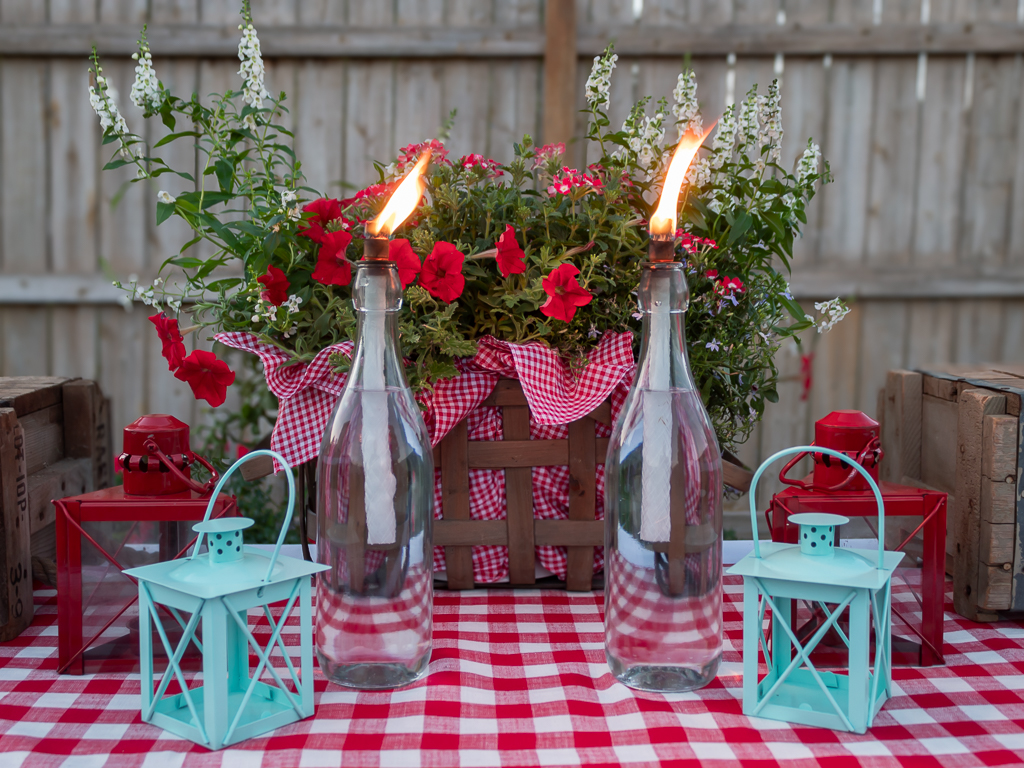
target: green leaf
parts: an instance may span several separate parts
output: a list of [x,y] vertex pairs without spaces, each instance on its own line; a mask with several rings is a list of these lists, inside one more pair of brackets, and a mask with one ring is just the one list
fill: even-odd
[[132,161],[126,160],[122,158],[117,158],[119,159],[112,160],[105,165],[102,170],[111,170],[125,166],[131,164]]
[[187,257],[184,256],[170,259],[166,262],[184,269],[192,269],[200,267],[205,264],[204,260],[194,257]]
[[243,282],[238,278],[224,278],[226,279],[217,280],[210,283],[206,286],[207,290],[220,293],[228,290]]
[[220,159],[214,166],[219,185],[222,193],[229,194],[233,193],[234,175],[234,169],[232,165],[224,159]]
[[170,130],[173,131],[176,124],[176,120],[169,104],[165,102],[160,112],[161,120],[164,125]]
[[779,403],[779,396],[776,390],[772,388],[773,389],[767,389],[763,391],[763,395],[764,399],[772,403]]
[[156,224],[159,225],[165,221],[173,215],[175,211],[175,205],[172,203],[157,202]]
[[752,217],[745,211],[741,211],[734,221],[730,230],[727,241],[729,247],[739,240],[749,229],[753,221]]
[[188,136],[194,137],[198,137],[201,135],[194,131],[185,131],[183,132],[173,133],[169,134],[161,139],[153,145],[154,149],[165,145],[177,139]]

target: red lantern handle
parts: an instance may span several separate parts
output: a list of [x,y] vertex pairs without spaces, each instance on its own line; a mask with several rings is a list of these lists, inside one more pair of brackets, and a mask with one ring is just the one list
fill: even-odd
[[[851,483],[859,473],[853,467],[842,481],[831,486],[819,487],[804,481],[791,479],[785,476],[800,460],[809,454],[809,452],[801,452],[786,464],[780,472],[779,477],[780,482],[797,487],[802,490],[812,490],[822,492],[835,492],[841,490]],[[854,461],[863,467],[871,457],[876,466],[885,455],[881,447],[879,438],[875,437],[857,454]]]
[[212,475],[204,485],[199,483],[186,476],[160,448],[151,437],[144,444],[146,450],[160,461],[176,479],[185,484],[192,490],[204,496],[209,494],[219,479],[219,475],[215,469],[208,461],[198,454],[193,454],[194,458],[204,466]]
[[[795,455],[782,469],[779,474],[779,480],[784,484],[791,485],[803,490],[810,490],[812,485],[800,480],[791,479],[785,476],[798,462],[808,455],[808,452],[802,452]],[[811,443],[812,447],[815,444]]]

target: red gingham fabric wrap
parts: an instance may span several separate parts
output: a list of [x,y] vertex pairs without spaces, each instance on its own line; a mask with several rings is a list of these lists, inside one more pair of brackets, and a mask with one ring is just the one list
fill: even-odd
[[[568,423],[588,414],[610,397],[613,423],[626,396],[633,372],[632,335],[608,333],[601,338],[582,371],[573,376],[556,351],[540,343],[514,344],[487,337],[479,341],[477,354],[471,359],[458,361],[460,376],[439,383],[432,396],[424,399],[427,408],[425,419],[432,445],[437,445],[457,423],[468,416],[469,440],[502,440],[501,408],[480,408],[500,377],[519,378],[530,406],[532,439],[566,439]],[[321,351],[310,364],[283,365],[290,359],[287,354],[247,333],[221,333],[215,338],[225,345],[260,355],[268,385],[281,402],[271,445],[294,466],[316,457],[334,403],[344,384],[345,376],[331,372],[328,360],[333,351],[351,356],[353,345],[349,341]],[[534,516],[538,519],[566,519],[568,515],[568,466],[533,468]],[[472,469],[470,473],[471,519],[498,520],[506,518],[504,471]],[[508,577],[507,547],[477,545],[472,552],[474,579],[479,583],[493,583]],[[564,580],[567,558],[564,547],[537,547],[537,562]],[[597,471],[597,518],[603,519],[603,463]],[[435,474],[435,518],[442,518],[440,471]],[[437,547],[434,556],[435,570],[445,571],[444,548]],[[595,572],[603,567],[603,556],[599,548],[595,555]],[[611,429],[598,423],[597,436],[608,437]]]
[[[817,768],[902,767],[966,768],[1020,765],[1024,748],[1024,622],[976,624],[953,614],[947,599],[945,667],[894,668],[893,698],[885,704],[867,735],[857,735],[743,716],[741,703],[742,587],[739,577],[724,577],[724,658],[717,678],[706,688],[685,695],[661,695],[631,691],[612,678],[603,654],[603,594],[496,590],[435,594],[432,659],[426,679],[397,691],[363,692],[334,687],[317,671],[314,681],[316,716],[214,753],[140,721],[140,676],[102,673],[79,677],[57,676],[56,593],[38,591],[35,622],[18,638],[0,648],[0,763],[6,768],[316,768],[320,766],[635,766],[639,768],[686,765]],[[287,620],[282,639],[298,661],[298,612]],[[258,641],[265,645],[271,634],[265,619],[253,611],[248,618]],[[277,649],[272,656],[278,668],[285,666]],[[198,686],[197,673],[186,672],[186,679]],[[894,598],[906,589],[896,579]]]

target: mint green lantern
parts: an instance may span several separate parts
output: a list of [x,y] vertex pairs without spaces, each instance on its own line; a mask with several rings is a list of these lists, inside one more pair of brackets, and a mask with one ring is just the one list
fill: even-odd
[[[756,472],[749,492],[755,550],[726,572],[744,577],[743,712],[747,715],[864,734],[891,693],[891,576],[904,554],[884,551],[884,504],[877,485],[864,468],[836,450],[815,446],[800,446],[778,452],[765,461]],[[780,458],[802,452],[826,454],[853,466],[866,480],[874,493],[878,510],[878,550],[834,549],[834,528],[849,521],[843,516],[821,513],[803,513],[788,518],[800,527],[798,545],[757,540],[756,486],[766,468]],[[829,629],[834,629],[849,648],[848,675],[817,670],[809,657]],[[826,621],[802,644],[790,624],[797,599],[816,604],[825,612]],[[763,629],[765,613],[771,607],[771,646],[770,650]],[[769,671],[763,680],[758,680],[761,651]],[[870,638],[873,625],[876,642],[872,672],[870,655]],[[836,622],[848,611],[848,636]]]
[[[213,493],[203,522],[193,527],[200,534],[188,559],[161,562],[124,571],[139,582],[142,720],[214,750],[314,715],[311,576],[327,567],[279,554],[293,514],[295,491],[293,474],[284,459],[273,451],[257,450],[240,459],[221,478]],[[214,502],[226,481],[241,464],[260,455],[273,456],[285,469],[289,495],[285,519],[272,554],[244,545],[243,530],[253,525],[252,519],[236,517],[210,520]],[[203,686],[189,689],[179,664],[189,643],[194,643],[203,655]],[[297,670],[280,634],[295,605],[299,605],[300,658]],[[247,626],[247,611],[252,608],[262,609],[272,632],[266,647],[260,646]],[[185,626],[180,640],[174,648],[156,614],[160,605]],[[154,625],[169,662],[154,691],[153,642]],[[269,660],[275,644],[280,649],[286,668],[275,669]],[[282,615],[275,623],[268,605],[286,600]],[[176,680],[182,691],[165,695],[172,678]],[[250,675],[250,648],[259,662]],[[205,536],[208,552],[197,554]],[[273,684],[260,680],[268,672]]]

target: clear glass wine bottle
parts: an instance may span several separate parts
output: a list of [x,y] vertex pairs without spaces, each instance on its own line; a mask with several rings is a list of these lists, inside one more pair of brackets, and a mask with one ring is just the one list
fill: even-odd
[[705,686],[715,677],[723,650],[721,563],[722,541],[722,480],[721,457],[714,430],[692,378],[685,345],[684,322],[689,296],[682,264],[671,262],[644,262],[638,300],[643,317],[643,336],[637,372],[610,439],[605,469],[605,571],[605,655],[615,677],[629,687],[653,691],[685,691]]
[[397,329],[403,290],[393,261],[362,261],[355,265],[352,300],[358,318],[357,337],[348,378],[325,430],[318,463],[318,561],[331,567],[317,578],[316,649],[321,669],[331,682],[362,689],[389,689],[409,684],[425,675],[431,652],[432,610],[432,519],[434,476],[432,452],[425,425],[404,374]]

